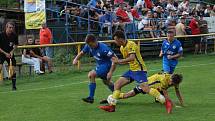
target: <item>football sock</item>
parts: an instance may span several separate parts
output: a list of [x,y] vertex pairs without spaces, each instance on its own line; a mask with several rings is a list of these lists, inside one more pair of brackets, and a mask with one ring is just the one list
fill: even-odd
[[159,91],[157,89],[151,88],[150,87],[149,95],[153,96],[153,97],[157,98],[161,95]]
[[96,83],[89,83],[89,92],[90,90],[89,97],[92,99],[94,99],[94,96],[96,87]]
[[119,99],[123,99],[124,95],[124,93],[120,93],[119,98]]
[[115,99],[119,99],[120,95],[120,90],[116,90],[113,92],[113,96],[111,96]]
[[109,86],[108,84],[108,87],[113,93],[114,89],[114,84],[112,82]]
[[12,79],[12,87],[15,88],[16,88],[16,74],[13,74]]

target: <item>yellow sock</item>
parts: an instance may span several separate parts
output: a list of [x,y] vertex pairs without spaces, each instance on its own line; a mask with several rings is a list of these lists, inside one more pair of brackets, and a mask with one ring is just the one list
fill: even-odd
[[124,97],[124,93],[120,93],[119,98],[119,99],[123,99]]
[[157,98],[161,95],[159,91],[157,89],[151,88],[149,92],[149,96],[150,95],[154,97]]
[[120,95],[120,90],[116,90],[113,92],[113,96],[111,96],[115,99],[119,99]]

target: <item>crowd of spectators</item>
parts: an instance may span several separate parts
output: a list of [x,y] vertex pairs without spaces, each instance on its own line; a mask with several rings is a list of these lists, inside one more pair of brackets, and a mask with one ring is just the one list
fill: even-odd
[[[202,4],[193,4],[191,5],[189,0],[183,0],[181,3],[177,0],[135,0],[127,2],[123,0],[90,0],[87,5],[72,5],[64,6],[64,10],[72,15],[74,15],[85,18],[90,18],[91,22],[91,29],[95,29],[98,25],[99,30],[103,31],[103,28],[108,28],[107,33],[113,32],[119,29],[124,30],[127,32],[138,32],[136,31],[148,32],[149,37],[156,37],[165,36],[165,32],[170,29],[175,29],[177,24],[183,24],[184,26],[183,34],[193,34],[192,27],[190,31],[190,24],[191,20],[195,18],[196,22],[200,22],[200,17],[208,17],[215,16],[215,6]],[[80,28],[84,20],[77,17],[73,17],[72,21],[76,21]],[[69,0],[69,2],[73,2],[73,0]],[[179,28],[181,27],[176,27]]]

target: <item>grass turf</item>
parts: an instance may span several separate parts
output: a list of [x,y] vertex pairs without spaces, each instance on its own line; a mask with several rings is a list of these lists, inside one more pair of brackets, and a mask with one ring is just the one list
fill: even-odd
[[[57,72],[40,76],[35,75],[30,77],[26,76],[17,78],[17,86],[18,90],[15,92],[10,92],[11,86],[10,80],[0,86],[0,121],[74,121],[117,121],[130,121],[134,120],[139,121],[214,121],[215,119],[214,107],[215,103],[215,91],[214,87],[215,83],[214,79],[215,71],[215,60],[214,56],[208,55],[196,55],[198,56],[189,55],[180,60],[176,72],[183,74],[184,78],[180,88],[183,96],[186,107],[182,108],[174,108],[173,113],[169,115],[166,113],[164,105],[154,103],[154,99],[147,95],[141,95],[125,100],[123,100],[118,103],[116,112],[110,113],[105,112],[97,108],[99,105],[99,100],[108,96],[110,92],[102,83],[100,79],[97,79],[97,83],[96,96],[94,104],[87,104],[81,101],[81,98],[88,96],[87,75],[88,68],[83,71],[79,71],[72,69],[62,72]],[[149,71],[148,75],[161,71],[161,59],[157,60],[145,60]],[[113,80],[116,80],[127,68],[127,66],[118,66],[116,72],[114,73]],[[177,103],[178,102],[173,89],[169,89],[170,96],[172,100]],[[128,91],[136,85],[133,83],[123,88],[123,91]]]

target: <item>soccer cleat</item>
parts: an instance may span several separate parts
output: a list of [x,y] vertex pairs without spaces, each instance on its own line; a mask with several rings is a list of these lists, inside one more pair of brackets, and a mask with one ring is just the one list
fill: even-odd
[[172,111],[172,104],[171,100],[166,99],[165,104],[167,113],[170,114]]
[[115,106],[111,105],[107,105],[103,106],[99,106],[99,108],[105,111],[110,112],[115,112]]
[[81,99],[85,102],[90,103],[92,104],[94,101],[95,100],[89,97],[85,98],[83,98]]
[[108,103],[107,99],[102,99],[100,102],[100,104],[108,104]]

